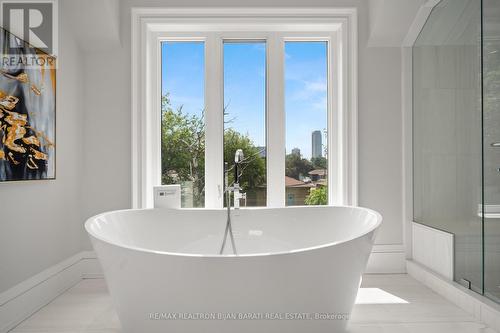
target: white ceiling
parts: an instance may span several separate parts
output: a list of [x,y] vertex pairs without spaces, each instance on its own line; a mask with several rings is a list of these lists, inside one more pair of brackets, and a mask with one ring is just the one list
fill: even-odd
[[400,47],[412,24],[419,10],[428,0],[369,0],[369,20],[370,34],[368,42],[368,46],[379,47]]
[[[73,24],[75,38],[83,51],[98,51],[120,46],[120,0],[61,0],[60,10]],[[419,9],[427,0],[369,0],[369,36],[368,45],[374,47],[400,47]]]

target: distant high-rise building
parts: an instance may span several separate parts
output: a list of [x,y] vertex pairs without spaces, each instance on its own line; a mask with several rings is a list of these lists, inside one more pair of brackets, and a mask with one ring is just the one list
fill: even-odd
[[293,155],[301,156],[301,152],[299,148],[295,147],[297,148],[293,148],[291,152]]
[[321,157],[322,157],[322,135],[321,131],[317,130],[312,132],[312,158]]

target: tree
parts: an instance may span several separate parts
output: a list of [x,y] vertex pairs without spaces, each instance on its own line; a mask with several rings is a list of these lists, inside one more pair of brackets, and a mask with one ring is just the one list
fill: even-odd
[[286,157],[285,166],[286,170],[285,171],[286,176],[297,179],[308,176],[308,172],[314,169],[312,163],[306,159],[301,158],[298,154],[287,154]]
[[[161,129],[162,141],[161,148],[162,184],[176,184],[188,181],[192,182],[193,196],[193,206],[198,207],[203,206],[204,198],[205,138],[204,118],[196,115],[190,115],[183,111],[182,105],[175,112],[172,108],[168,93],[162,97],[162,112]],[[260,155],[260,151],[253,143],[249,136],[239,133],[232,129],[227,129],[224,133],[224,161],[228,162],[229,168],[234,166],[234,155],[237,149],[242,149],[245,157],[242,165],[240,185],[245,191],[251,191],[261,185],[265,184],[266,166],[265,160]],[[230,171],[229,184],[234,183],[234,173]]]
[[324,157],[313,157],[312,159],[311,157],[311,162],[315,170],[316,169],[327,169],[327,159]]
[[162,138],[161,143],[162,184],[175,184],[185,181],[191,181],[193,188],[193,204],[195,207],[203,205],[204,199],[204,180],[205,150],[205,134],[203,117],[199,117],[195,115],[189,115],[182,110],[182,105],[176,112],[172,108],[168,94],[162,97],[162,110],[161,131]]
[[[168,93],[162,97],[162,105],[161,133],[162,139],[161,148],[162,184],[178,184],[184,182],[192,182],[193,204],[196,208],[204,205],[205,182],[204,178],[205,158],[205,132],[203,116],[191,115],[183,111],[182,106],[173,111]],[[242,149],[244,153],[244,159],[242,163],[240,185],[244,191],[250,193],[255,192],[259,187],[266,184],[266,160],[262,157],[259,148],[255,146],[248,134],[242,134],[231,128],[227,128],[224,132],[224,160],[230,168],[234,167],[234,156],[237,149]],[[288,154],[286,158],[286,175],[298,179],[307,176],[308,172],[319,166],[326,165],[326,159],[315,161],[314,164],[296,154]],[[230,186],[234,183],[234,174],[230,169],[228,182]],[[320,194],[312,191],[309,196],[311,202],[316,202],[314,198]],[[317,202],[326,202],[326,191],[325,199]],[[233,121],[229,120],[225,124]]]
[[325,186],[320,186],[322,187],[315,188],[311,188],[309,195],[305,198],[305,204],[308,205],[327,205],[328,201],[327,196],[327,187]]
[[[234,166],[234,157],[237,149],[242,149],[244,154],[244,159],[242,163],[240,172],[241,176],[240,181],[240,186],[246,191],[251,191],[261,185],[265,184],[266,168],[266,164],[265,159],[260,156],[259,148],[255,146],[248,135],[243,135],[231,128],[224,131],[224,161],[228,163],[228,167],[231,168]],[[229,185],[233,184],[234,180],[234,172],[229,172]]]

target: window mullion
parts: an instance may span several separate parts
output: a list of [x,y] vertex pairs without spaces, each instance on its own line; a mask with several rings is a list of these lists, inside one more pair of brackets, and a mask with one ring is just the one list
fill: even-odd
[[223,133],[224,129],[223,124],[223,77],[222,54],[222,37],[218,34],[214,33],[208,35],[206,40],[205,51],[206,66],[205,67],[205,180],[205,208],[223,208]]
[[267,107],[266,111],[267,145],[267,205],[270,207],[283,207],[285,203],[285,122],[284,99],[284,41],[278,33],[272,33],[268,39],[267,56]]
[[328,47],[328,158],[328,167],[329,171],[328,184],[328,189],[329,205],[344,205],[349,203],[346,200],[346,191],[344,179],[345,175],[344,163],[346,163],[344,145],[346,140],[344,128],[345,122],[344,113],[342,109],[344,105],[346,97],[344,95],[345,89],[341,81],[343,73],[343,68],[339,65],[342,60],[341,48],[336,39],[338,35],[332,34]]

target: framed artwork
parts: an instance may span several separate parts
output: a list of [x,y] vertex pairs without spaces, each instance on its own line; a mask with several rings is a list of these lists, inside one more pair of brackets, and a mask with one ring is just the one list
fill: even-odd
[[30,45],[7,31],[0,28],[0,46],[2,52],[0,66],[0,182],[55,179],[55,165],[56,107],[56,73],[55,58]]

